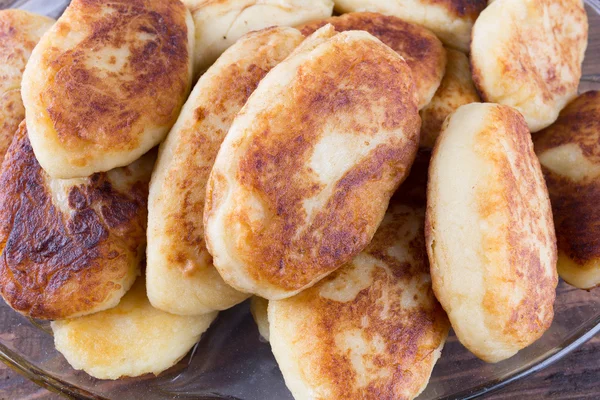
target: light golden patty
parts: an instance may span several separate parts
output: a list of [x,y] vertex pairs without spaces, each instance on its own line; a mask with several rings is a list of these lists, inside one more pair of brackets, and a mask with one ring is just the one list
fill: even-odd
[[406,21],[422,25],[435,33],[445,44],[462,51],[468,51],[472,26],[480,13],[487,6],[487,0],[335,0],[335,6],[337,11],[344,13],[363,11],[377,12],[398,17]]
[[144,251],[148,184],[155,157],[150,153],[132,165],[82,179],[56,180],[46,175],[36,160],[27,136],[27,127],[22,122],[6,155],[0,174],[0,237],[0,292],[10,306],[24,315],[42,319],[63,319],[96,312],[115,306],[134,281],[139,272],[139,264]]
[[25,113],[20,92],[22,75],[31,52],[43,34],[51,27],[54,22],[51,18],[16,9],[0,10],[0,60],[3,60],[0,64],[0,161],[2,160],[10,144],[19,124],[25,117]]
[[162,141],[175,121],[186,98],[191,84],[193,37],[193,20],[185,7],[179,0],[113,0],[108,2],[100,0],[73,0],[62,16],[43,38],[33,52],[23,75],[22,94],[31,143],[40,164],[49,175],[56,178],[86,177],[94,173],[128,165]]
[[268,314],[267,312],[268,308],[268,300],[255,296],[254,295],[251,299],[250,309],[251,313],[260,333],[261,337],[267,341],[269,341],[270,335],[269,331]]
[[531,139],[525,120],[516,110],[501,105],[473,103],[461,107],[447,119],[434,149],[429,174],[426,237],[434,290],[438,299],[446,311],[458,338],[475,355],[488,362],[496,362],[510,357],[539,338],[552,322],[557,277],[556,268],[556,241],[549,198],[540,165],[534,153]]
[[422,27],[404,21],[396,17],[386,16],[376,13],[350,13],[340,16],[314,21],[298,27],[304,35],[309,35],[326,24],[331,23],[338,32],[353,30],[361,30],[369,32],[401,55],[405,60],[411,69],[415,83],[418,99],[419,110],[430,102],[441,82],[446,64],[446,54],[441,42],[433,33]]
[[289,299],[269,302],[270,339],[273,351],[288,386],[296,399],[365,399],[413,399],[425,388],[434,365],[440,356],[450,326],[446,315],[434,297],[425,247],[424,227],[426,162],[420,164],[410,175],[421,175],[411,183],[411,177],[401,186],[371,244],[352,261],[311,288]]
[[437,91],[429,104],[419,112],[422,119],[421,138],[420,147],[432,148],[439,134],[445,119],[460,106],[471,103],[480,101],[479,96],[473,83],[468,58],[461,52],[451,49],[447,49],[447,64],[444,77]]
[[598,205],[600,198],[600,91],[591,91],[580,96],[563,110],[555,123],[534,136],[535,150],[540,160],[550,195],[558,243],[558,272],[565,281],[579,288],[588,289],[600,286],[600,209]]
[[184,107],[178,121],[161,147],[159,156],[150,187],[147,264],[147,277],[148,295],[154,307],[177,314],[197,314],[215,310],[227,309],[248,297],[225,284],[213,265],[211,256],[206,249],[202,219],[208,178],[221,144],[234,118],[265,74],[288,55],[304,38],[300,32],[292,28],[282,28],[274,27],[247,35],[227,50],[211,68],[202,76]]
[[144,281],[141,277],[115,308],[79,318],[52,322],[55,345],[58,351],[62,353],[73,368],[81,370],[98,379],[117,379],[121,377],[134,377],[149,373],[159,374],[177,363],[194,346],[216,317],[217,312],[198,316],[177,316],[153,308],[146,297]]
[[390,197],[407,173],[417,151],[420,123],[410,68],[400,56],[367,32],[355,31],[336,34],[330,24],[309,37],[283,62],[271,70],[261,82],[233,123],[221,147],[208,183],[205,210],[205,228],[208,248],[214,258],[214,263],[224,280],[237,289],[269,299],[289,297],[312,285],[350,260],[368,244],[382,219]]
[[473,38],[471,46],[471,62],[474,81],[484,101],[499,103],[513,107],[522,113],[531,131],[536,132],[555,121],[561,109],[576,96],[581,74],[581,66],[587,45],[588,27],[587,17],[581,0],[495,0],[479,17],[473,29]]
[[330,17],[333,9],[333,0],[182,0],[191,11],[195,24],[196,47],[195,52],[195,70],[197,74],[207,69],[218,58],[220,54],[245,34],[254,30],[259,30],[273,26],[294,26],[315,19]]

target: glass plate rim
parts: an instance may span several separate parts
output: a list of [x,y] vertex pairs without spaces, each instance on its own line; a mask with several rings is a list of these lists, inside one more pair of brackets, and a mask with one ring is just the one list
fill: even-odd
[[[560,360],[584,344],[600,332],[600,315],[593,322],[572,333],[562,345],[545,354],[536,360],[524,365],[520,368],[504,378],[494,380],[451,396],[443,397],[442,400],[463,399],[473,399],[497,390],[542,370]],[[42,387],[71,399],[110,400],[104,397],[95,395],[74,385],[57,378],[33,365],[0,343],[0,360],[18,373]]]
[[[512,383],[527,377],[548,367],[557,362],[584,344],[600,332],[600,315],[593,320],[588,322],[585,326],[574,332],[561,344],[537,359],[530,362],[501,379],[496,379],[486,383],[450,396],[444,397],[440,400],[450,400],[459,399],[470,400],[494,392]],[[96,395],[54,376],[30,363],[0,343],[0,360],[10,368],[39,386],[70,399],[101,400],[111,400],[107,398]],[[600,14],[600,0],[584,0],[585,4],[589,5],[596,13]],[[582,76],[581,81],[592,82],[596,83],[600,82],[600,74]],[[23,1],[16,1],[14,5],[19,6]]]

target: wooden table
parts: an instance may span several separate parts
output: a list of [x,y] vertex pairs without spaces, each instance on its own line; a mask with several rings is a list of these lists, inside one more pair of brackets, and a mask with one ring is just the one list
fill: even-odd
[[[534,400],[539,399],[600,399],[600,337],[596,337],[554,365],[522,381],[514,383],[489,396],[484,396],[486,400],[497,400],[509,398]],[[42,388],[22,377],[4,365],[0,362],[0,400],[61,400],[61,396]]]

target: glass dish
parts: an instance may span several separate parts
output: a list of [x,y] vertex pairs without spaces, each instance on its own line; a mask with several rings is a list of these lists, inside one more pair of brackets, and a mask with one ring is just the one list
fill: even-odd
[[[0,301],[0,359],[35,382],[70,398],[152,400],[171,398],[208,400],[225,399],[254,400],[293,400],[284,383],[268,344],[260,339],[246,303],[222,313],[197,346],[178,364],[158,377],[151,376],[115,381],[102,381],[94,379],[82,372],[73,370],[55,349],[48,325],[22,317]],[[590,292],[578,290],[562,282],[559,284],[553,325],[540,340],[508,360],[497,364],[487,364],[477,359],[461,346],[455,336],[451,334],[426,390],[418,399],[470,399],[489,392],[537,371],[560,359],[600,331],[600,289]],[[587,5],[590,27],[590,38],[585,63],[581,91],[600,88],[600,0],[587,0]],[[64,0],[0,0],[0,8],[17,7],[56,17],[61,13],[68,1]]]

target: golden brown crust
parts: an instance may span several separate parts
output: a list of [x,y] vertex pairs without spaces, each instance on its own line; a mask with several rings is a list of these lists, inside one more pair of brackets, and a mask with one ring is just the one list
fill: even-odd
[[[287,54],[287,50],[291,50],[292,38],[287,38],[275,28],[269,28],[260,32],[255,41],[264,36],[265,45],[256,50],[261,52],[255,63],[248,65],[242,61],[229,65],[221,74],[217,88],[204,94],[203,105],[195,108],[194,117],[189,123],[188,131],[183,135],[175,150],[176,153],[189,152],[186,168],[189,168],[184,179],[180,176],[180,169],[170,171],[171,176],[166,176],[164,181],[176,183],[175,193],[183,193],[184,199],[180,209],[167,220],[165,225],[169,236],[178,237],[179,243],[165,250],[169,253],[169,261],[173,267],[179,268],[187,274],[194,274],[194,269],[188,270],[190,251],[196,252],[200,249],[205,249],[204,235],[202,221],[197,217],[203,215],[206,183],[221,144],[235,116],[269,70],[284,58],[282,54]],[[205,264],[212,264],[210,253],[205,255],[210,261]],[[276,42],[277,35],[281,35],[280,41]],[[276,43],[278,48],[269,48]]]
[[446,63],[446,53],[440,40],[430,31],[418,25],[407,22],[393,16],[387,16],[377,13],[357,12],[310,22],[297,27],[306,37],[326,24],[332,24],[338,32],[353,30],[361,30],[369,32],[402,56],[412,70],[418,97],[419,109],[428,104],[443,78]]
[[[218,309],[226,309],[245,299],[246,295],[235,291],[223,282],[213,265],[212,257],[206,248],[202,219],[208,178],[221,144],[235,117],[267,72],[284,59],[304,39],[299,31],[292,28],[272,27],[246,35],[224,53],[200,79],[183,109],[178,121],[161,147],[158,161],[153,176],[150,190],[147,265],[147,282],[149,298],[154,306],[168,312],[183,314],[196,314]],[[180,299],[183,291],[186,299]]]
[[[200,265],[212,265],[212,257],[205,250],[205,244],[202,220],[197,217],[203,215],[205,186],[217,153],[227,130],[210,126],[210,121],[218,122],[218,126],[227,126],[235,115],[231,116],[226,113],[228,105],[236,103],[243,105],[267,70],[254,64],[242,70],[238,65],[233,65],[229,68],[232,79],[223,81],[218,90],[213,92],[210,100],[205,102],[216,108],[209,110],[200,106],[194,112],[194,121],[189,125],[194,131],[179,143],[178,148],[185,148],[187,153],[192,149],[189,155],[190,160],[201,159],[202,163],[190,162],[186,165],[188,169],[185,180],[179,176],[180,168],[170,171],[171,176],[165,176],[166,185],[176,184],[174,191],[183,195],[181,207],[165,221],[166,232],[169,236],[178,238],[177,242],[165,249],[170,267],[179,268],[187,277],[199,272]],[[197,256],[195,254],[202,248],[199,260],[205,259],[199,263],[189,262]],[[205,129],[208,125],[212,129]]]
[[471,47],[471,64],[474,82],[483,101],[498,103],[513,107],[523,114],[532,133],[538,131],[554,122],[562,108],[575,97],[581,74],[581,67],[587,45],[588,25],[586,13],[581,0],[505,0],[492,3],[481,15],[474,26]]
[[462,105],[480,101],[479,96],[473,83],[468,59],[466,55],[461,52],[447,48],[447,60],[446,71],[441,83],[430,103],[421,110],[420,113],[422,119],[421,138],[420,146],[425,147],[432,148],[441,130],[442,125],[446,117]]
[[[423,153],[417,166],[392,200],[385,218],[369,246],[353,261],[330,275],[313,287],[289,299],[269,302],[269,316],[272,328],[271,337],[278,362],[298,364],[301,377],[308,391],[320,399],[412,399],[423,390],[447,336],[450,325],[445,313],[435,298],[431,285],[423,228],[425,202],[416,203],[414,197],[405,197],[401,192],[405,185],[410,185],[414,192],[424,193],[427,170],[427,155]],[[290,382],[289,370],[282,366],[286,382]],[[280,337],[287,334],[292,337]]]
[[19,124],[25,117],[25,110],[23,106],[19,88],[5,92],[0,95],[0,113],[4,114],[0,116],[0,160],[2,160],[11,142],[15,132]]
[[587,262],[600,259],[600,209],[597,204],[600,199],[600,177],[591,170],[577,181],[568,175],[569,171],[554,170],[551,165],[544,165],[544,154],[565,145],[575,145],[581,152],[582,156],[596,168],[600,167],[600,91],[590,91],[580,96],[564,109],[554,124],[534,135],[535,150],[540,157],[552,204],[559,251],[563,252],[584,270]]
[[[41,92],[40,96],[62,143],[70,149],[93,145],[101,149],[132,148],[138,145],[136,127],[148,122],[161,125],[174,123],[183,102],[182,96],[188,89],[189,83],[187,78],[189,58],[187,47],[187,30],[182,2],[172,1],[127,0],[111,1],[111,6],[115,11],[109,16],[103,15],[103,9],[106,4],[104,0],[76,0],[71,3],[69,11],[78,13],[81,19],[76,23],[90,28],[87,37],[74,48],[66,52],[51,49],[45,53],[43,59],[44,65],[52,70],[53,84]],[[89,59],[86,50],[107,46],[118,48],[130,44],[131,55],[123,69],[113,73],[106,73],[88,65]],[[56,27],[58,35],[64,37],[74,30],[71,25],[59,20]],[[143,33],[154,36],[153,41],[138,41],[135,36]]]
[[438,299],[448,314],[458,338],[475,355],[488,362],[497,362],[510,357],[539,338],[552,322],[556,286],[558,281],[556,272],[557,250],[550,203],[539,163],[534,153],[530,134],[523,116],[512,108],[495,104],[474,103],[461,106],[445,122],[433,152],[429,176],[425,232],[434,290]]
[[[35,318],[58,319],[85,314],[100,307],[116,292],[127,290],[120,285],[131,285],[138,269],[145,241],[146,210],[149,170],[124,191],[116,189],[108,174],[96,174],[87,179],[70,184],[64,181],[67,191],[60,194],[50,187],[60,182],[52,182],[37,163],[27,136],[27,127],[22,123],[6,156],[0,177],[0,184],[3,189],[0,196],[0,292],[9,305],[21,313]],[[124,167],[122,176],[136,178],[136,172]]]
[[[302,59],[279,101],[254,113],[254,102],[264,102],[265,90],[261,83],[232,127],[221,149],[208,185],[205,218],[209,250],[215,257],[215,265],[221,272],[230,266],[215,256],[215,243],[219,243],[219,256],[224,257],[222,239],[230,228],[236,254],[250,280],[288,292],[297,291],[347,262],[368,244],[384,214],[387,202],[398,185],[405,177],[416,153],[420,120],[418,116],[410,68],[399,56],[365,32],[347,32],[338,34],[312,49],[318,55],[309,57],[299,50],[268,74],[269,81],[292,63]],[[332,171],[324,165],[314,163],[313,156],[324,157],[319,151],[335,151],[327,143],[344,137],[351,156],[363,155],[333,178],[322,182],[319,177]],[[228,189],[236,191],[236,208],[223,206]],[[232,165],[224,155],[241,147],[245,150],[235,153],[239,160]],[[263,214],[259,219],[253,218],[253,205],[259,203]],[[245,121],[252,114],[252,127],[238,126],[240,120]],[[316,200],[317,208],[309,211],[305,207],[307,201]],[[230,134],[244,128],[243,140]],[[227,179],[236,179],[234,188],[227,189]],[[268,298],[273,294],[255,293]]]
[[[510,133],[503,135],[513,156],[497,151],[498,131],[494,129],[483,129],[476,138],[475,151],[494,165],[498,181],[481,187],[476,194],[479,215],[482,220],[493,221],[501,209],[508,219],[502,223],[511,228],[483,236],[482,245],[490,259],[508,250],[508,270],[501,277],[486,280],[483,305],[488,326],[501,328],[504,340],[508,339],[525,347],[540,336],[552,324],[553,308],[557,278],[555,268],[557,256],[551,209],[537,206],[540,186],[544,188],[544,200],[548,203],[540,167],[534,152],[528,127],[522,115],[508,106],[498,106],[487,122],[490,127],[501,127]],[[512,301],[514,293],[499,293],[498,286],[507,279],[520,279],[520,289],[526,294],[517,305]],[[553,273],[549,274],[540,259],[539,247],[553,249],[550,263]],[[507,318],[507,304],[511,304],[512,314]],[[528,237],[532,238],[537,245],[532,244]],[[549,226],[553,232],[546,231]]]
[[50,18],[21,10],[9,9],[0,11],[0,59],[2,63],[0,67],[0,161],[2,160],[10,144],[19,124],[25,117],[25,112],[21,98],[20,90],[22,74],[30,54],[42,35],[55,21]]
[[193,23],[190,13],[179,0],[116,0],[107,2],[100,0],[74,0],[35,48],[24,73],[22,93],[31,144],[40,164],[49,175],[55,178],[77,178],[131,164],[145,153],[162,141],[175,121],[190,89],[192,69]]
[[148,374],[158,375],[173,366],[186,355],[193,346],[199,341],[201,334],[207,330],[218,313],[212,313],[195,316],[178,316],[153,308],[147,298],[143,278],[138,278],[132,287],[114,308],[83,317],[53,322],[51,324],[55,347],[75,370],[83,370],[96,379],[117,379],[141,376]]
[[420,25],[434,32],[446,45],[468,53],[472,25],[487,5],[487,0],[335,0],[336,9],[341,13],[360,11],[378,12],[387,15],[392,15],[406,21]]

